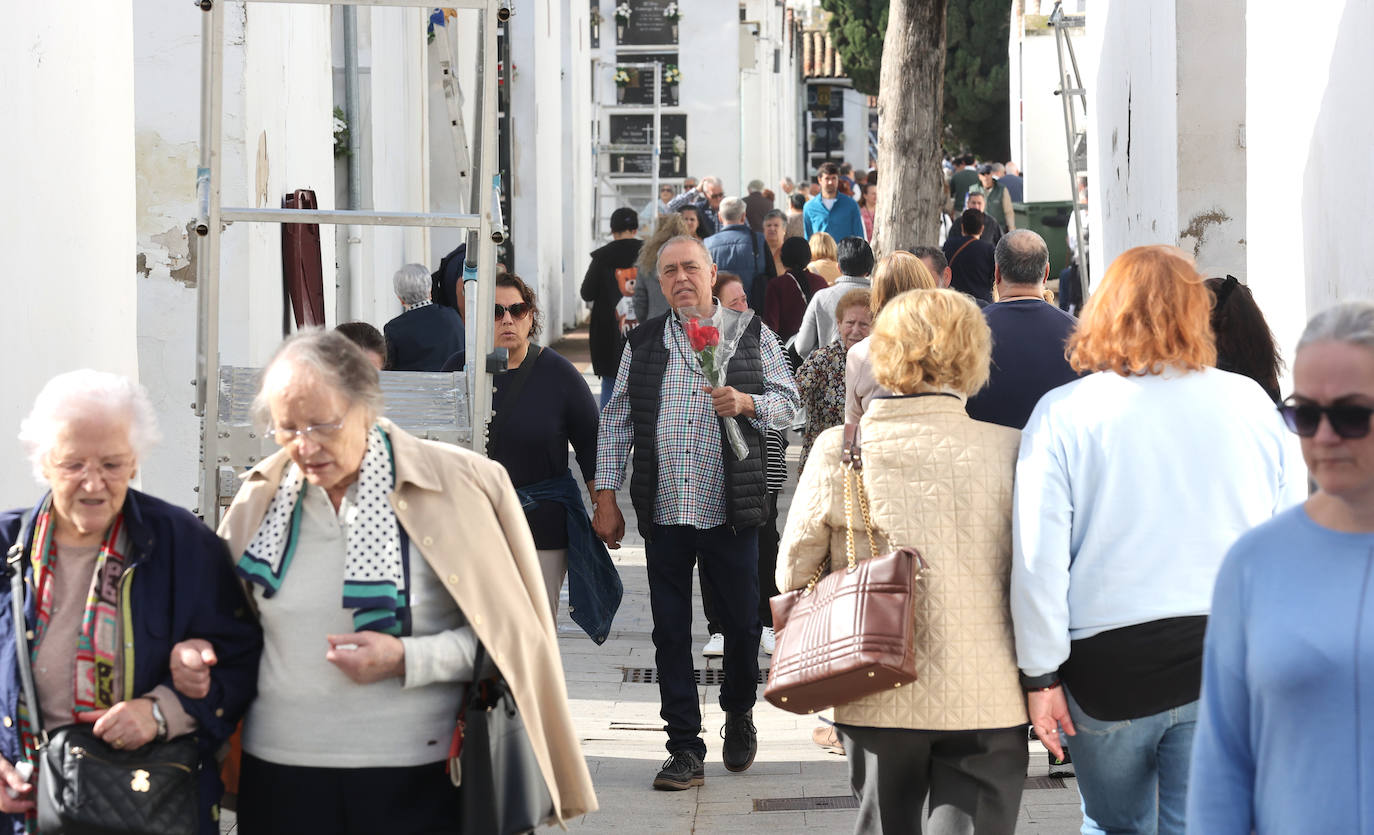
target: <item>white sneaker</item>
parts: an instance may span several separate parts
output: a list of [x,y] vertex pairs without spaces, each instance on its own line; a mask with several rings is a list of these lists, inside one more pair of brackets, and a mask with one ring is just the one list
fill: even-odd
[[774,652],[775,648],[775,633],[773,628],[769,627],[763,627],[761,635],[761,644],[764,654],[771,656]]
[[701,654],[705,657],[722,657],[724,650],[724,637],[722,633],[711,633],[710,637],[703,649]]

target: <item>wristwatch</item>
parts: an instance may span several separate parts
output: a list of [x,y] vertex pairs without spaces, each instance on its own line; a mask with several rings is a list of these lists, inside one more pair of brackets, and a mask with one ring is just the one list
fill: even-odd
[[155,737],[156,741],[166,741],[168,734],[168,724],[164,714],[161,709],[156,698],[148,697],[151,704],[151,711],[157,726],[156,736]]

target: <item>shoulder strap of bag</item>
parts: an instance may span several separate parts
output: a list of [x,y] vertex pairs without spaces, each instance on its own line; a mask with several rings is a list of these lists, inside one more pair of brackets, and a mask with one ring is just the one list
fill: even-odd
[[487,448],[489,453],[494,446],[498,433],[507,421],[514,410],[514,406],[529,379],[535,361],[542,350],[540,346],[531,344],[526,357],[516,372],[509,389],[503,399],[502,408],[493,418],[489,427]]
[[949,260],[948,265],[952,267],[954,262],[962,251],[974,241],[979,238],[971,237],[963,243],[956,251],[953,256]]
[[[844,464],[844,527],[845,557],[849,568],[853,569],[856,563],[854,555],[854,490],[859,493],[859,511],[864,521],[864,533],[868,538],[868,553],[870,557],[878,557],[878,544],[873,535],[873,515],[868,506],[868,491],[864,489],[862,446],[859,436],[859,423],[845,423],[844,428],[844,446],[840,453],[840,459]],[[851,483],[859,485],[853,489]]]
[[32,511],[26,511],[21,521],[19,536],[9,550],[7,557],[7,567],[10,572],[11,590],[11,605],[17,648],[17,659],[24,699],[41,749],[47,745],[47,734],[42,724],[42,718],[36,695],[27,636],[28,627],[25,616],[25,583],[24,574],[25,556],[32,531],[27,530],[31,524]]

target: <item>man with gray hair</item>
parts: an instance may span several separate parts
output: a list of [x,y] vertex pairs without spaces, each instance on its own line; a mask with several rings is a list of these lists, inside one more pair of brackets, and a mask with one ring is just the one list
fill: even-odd
[[773,262],[769,249],[761,234],[752,230],[746,222],[747,207],[743,199],[729,196],[720,203],[721,230],[705,239],[704,243],[713,261],[720,270],[739,275],[751,307],[762,312],[766,283],[771,276]]
[[764,182],[758,178],[749,182],[747,186],[747,194],[744,199],[746,210],[746,218],[749,226],[753,231],[762,233],[763,229],[763,217],[770,211],[774,209],[774,202],[764,194]]
[[405,311],[388,322],[383,328],[392,370],[401,371],[441,371],[449,359],[457,357],[457,367],[462,368],[462,356],[465,350],[465,333],[462,319],[453,308],[433,304],[431,300],[431,279],[429,270],[424,265],[412,263],[401,267],[393,277],[394,290]]
[[999,300],[982,310],[994,337],[988,384],[967,402],[967,413],[975,419],[1019,429],[1023,429],[1037,403],[1045,393],[1078,378],[1065,357],[1065,344],[1077,321],[1044,299],[1044,284],[1049,272],[1049,252],[1043,239],[1031,230],[1017,230],[1007,233],[996,246],[994,276]]
[[711,235],[720,229],[720,221],[718,211],[725,194],[723,184],[717,176],[706,176],[701,179],[699,186],[687,189],[669,202],[667,207],[669,212],[678,212],[683,206],[690,205],[695,206],[702,216],[702,224],[697,233],[703,238]]

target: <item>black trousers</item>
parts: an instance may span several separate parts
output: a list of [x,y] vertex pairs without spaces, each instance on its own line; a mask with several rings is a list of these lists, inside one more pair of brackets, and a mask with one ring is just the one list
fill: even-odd
[[727,712],[751,711],[757,696],[758,652],[761,627],[757,614],[758,587],[755,574],[757,555],[757,529],[734,531],[724,525],[704,530],[688,526],[654,525],[652,540],[646,543],[646,558],[661,704],[661,712],[669,738],[666,746],[669,751],[689,750],[705,757],[706,747],[701,735],[701,709],[691,650],[692,594],[693,567],[698,563],[716,588],[725,643],[719,704]]
[[372,835],[379,833],[417,835],[444,835],[458,832],[459,812],[458,792],[444,771],[444,762],[414,767],[338,768],[283,766],[243,754],[237,812],[238,831],[246,835],[299,835],[303,833],[336,833],[340,835]]
[[[767,495],[769,514],[768,521],[758,529],[758,547],[757,576],[759,588],[759,617],[763,626],[772,628],[772,616],[769,599],[779,593],[776,585],[775,572],[780,540],[780,535],[777,527],[778,515],[777,505],[779,494],[770,491]],[[698,575],[703,603],[703,612],[707,622],[708,633],[723,633],[720,619],[717,615],[718,607],[715,590],[706,574],[698,564]]]
[[1002,730],[932,731],[868,727],[838,724],[834,726],[845,746],[852,788],[861,803],[855,832],[867,835],[919,835],[923,832],[922,809],[929,794],[929,815],[924,831],[936,835],[1009,835],[1015,831],[1028,760],[1025,725]]

